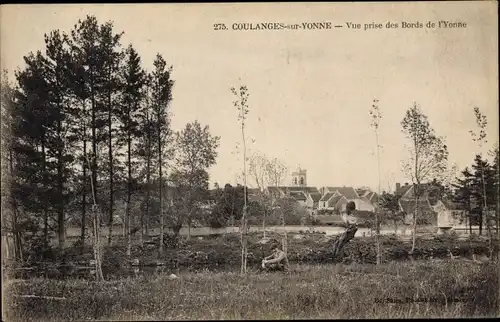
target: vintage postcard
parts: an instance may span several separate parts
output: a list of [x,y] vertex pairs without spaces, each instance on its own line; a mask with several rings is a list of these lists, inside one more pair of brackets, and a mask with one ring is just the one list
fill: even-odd
[[498,2],[491,1],[410,2],[97,4],[13,4],[0,6],[2,230],[2,321],[19,321],[270,319],[346,319],[499,317],[500,313],[499,268],[500,195],[499,190]]

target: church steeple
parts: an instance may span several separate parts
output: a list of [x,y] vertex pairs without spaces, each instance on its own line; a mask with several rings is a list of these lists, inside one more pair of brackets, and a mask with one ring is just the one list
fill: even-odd
[[296,186],[303,187],[307,186],[307,170],[299,168],[301,167],[299,166],[295,172],[292,172],[292,186]]

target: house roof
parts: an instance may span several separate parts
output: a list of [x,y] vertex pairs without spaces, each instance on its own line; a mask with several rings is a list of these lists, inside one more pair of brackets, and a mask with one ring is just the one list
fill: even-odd
[[378,194],[375,192],[370,192],[365,196],[373,205],[373,203],[377,203],[378,201]]
[[332,196],[334,197],[330,199],[329,204],[330,206],[334,206],[338,204],[337,203],[342,199],[345,199],[345,197],[341,195],[334,195],[336,196]]
[[290,191],[290,196],[294,198],[296,200],[304,201],[307,200],[306,196],[303,192],[299,191]]
[[[398,191],[398,195],[402,197],[403,198],[414,198],[414,189],[415,184],[408,184],[410,185],[401,186],[399,190]],[[420,183],[420,188],[424,196],[426,192],[431,188],[432,184],[430,183]]]
[[371,204],[372,204],[372,203],[369,198],[368,198],[364,196],[358,199],[362,200],[364,203]]
[[413,185],[403,185],[398,189],[396,189],[396,194],[399,196],[404,196],[407,192],[412,186]]
[[[399,203],[400,205],[401,210],[407,214],[410,214],[414,212],[415,206],[415,201],[413,200],[400,199]],[[434,213],[434,211],[427,199],[419,199],[419,202],[418,202],[420,210],[425,213]]]
[[327,187],[328,191],[332,192],[337,191],[348,199],[354,199],[359,198],[359,196],[356,191],[353,187]]
[[359,188],[361,189],[356,189],[357,194],[361,197],[363,196],[367,196],[370,192],[371,194],[371,191],[367,189],[363,189]]
[[328,201],[334,194],[334,192],[328,192],[322,196],[320,200],[321,201]]
[[300,191],[306,193],[320,193],[318,189],[315,187],[310,187],[292,186],[280,186],[279,188],[283,190],[284,191]]
[[314,193],[310,193],[310,195],[313,200],[313,202],[318,202],[320,201],[322,197],[320,193],[312,192]]
[[318,189],[315,187],[311,187],[291,186],[268,186],[266,190],[276,192],[281,192],[285,193],[293,191],[297,192],[298,191],[309,194],[310,193],[320,193]]

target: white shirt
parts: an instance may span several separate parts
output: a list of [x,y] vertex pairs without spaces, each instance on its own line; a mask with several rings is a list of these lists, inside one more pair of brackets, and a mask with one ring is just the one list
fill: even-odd
[[342,215],[341,215],[344,222],[344,223],[349,224],[353,224],[357,223],[357,219],[353,216],[351,215],[347,215],[347,213],[343,212]]

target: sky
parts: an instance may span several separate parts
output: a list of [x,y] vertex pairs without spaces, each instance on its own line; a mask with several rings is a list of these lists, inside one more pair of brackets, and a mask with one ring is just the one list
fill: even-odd
[[[160,53],[173,68],[172,126],[176,131],[195,120],[210,127],[211,133],[220,137],[217,162],[209,171],[211,183],[234,184],[243,167],[240,127],[230,88],[245,85],[249,88],[249,111],[245,133],[247,137],[247,154],[258,152],[272,158],[281,159],[291,171],[299,167],[307,170],[308,186],[368,186],[377,191],[378,179],[375,137],[369,114],[373,99],[377,99],[382,116],[379,129],[381,190],[393,189],[396,182],[410,182],[401,169],[401,162],[408,158],[407,140],[401,132],[401,122],[407,109],[417,102],[438,135],[444,136],[450,153],[449,161],[460,169],[471,164],[476,153],[488,151],[498,139],[498,30],[497,3],[492,1],[475,2],[355,3],[208,4],[34,5],[7,5],[0,8],[1,38],[1,66],[11,72],[23,64],[23,55],[44,48],[44,34],[55,29],[69,32],[76,22],[88,15],[95,15],[101,23],[113,21],[116,32],[123,31],[122,46],[132,44],[141,55],[144,67],[150,70],[156,54]],[[354,30],[346,28],[346,23],[372,23],[434,21],[439,20],[467,22],[467,28]],[[324,21],[345,27],[323,30],[231,31],[232,23],[282,22],[286,24]],[[473,109],[476,105],[487,116],[489,143],[480,151],[468,131],[475,128]],[[214,23],[225,23],[229,30],[214,31]],[[291,184],[289,175],[284,184]]]

